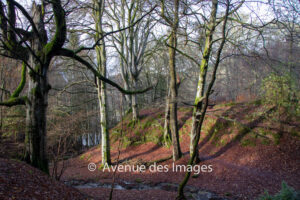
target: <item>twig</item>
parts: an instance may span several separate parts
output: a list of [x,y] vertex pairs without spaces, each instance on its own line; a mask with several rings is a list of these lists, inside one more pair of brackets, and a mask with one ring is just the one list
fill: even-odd
[[[118,169],[119,161],[120,153],[121,153],[120,149],[122,145],[123,128],[123,96],[121,93],[121,102],[120,106],[121,114],[121,131],[120,138],[118,146],[118,154],[116,162],[117,162],[117,166],[116,169]],[[116,171],[118,170],[115,170],[113,174],[113,181],[111,187],[110,193],[109,200],[112,200],[113,192],[115,183]]]

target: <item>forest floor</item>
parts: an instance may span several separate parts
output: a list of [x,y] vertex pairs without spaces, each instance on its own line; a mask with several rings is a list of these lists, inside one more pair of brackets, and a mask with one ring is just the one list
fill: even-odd
[[66,199],[79,200],[88,199],[87,195],[84,194],[79,191],[60,182],[52,179],[47,175],[39,170],[23,162],[16,160],[0,158],[0,199],[7,200],[34,200],[51,199],[55,200],[62,199]]
[[[216,194],[219,198],[211,198],[203,197],[203,199],[255,199],[267,189],[272,195],[280,190],[282,181],[300,191],[300,120],[292,118],[288,119],[281,116],[281,124],[271,119],[275,117],[270,114],[270,108],[254,103],[237,103],[218,105],[208,110],[199,146],[199,152],[201,160],[200,165],[212,166],[213,172],[201,172],[197,175],[193,175],[187,184],[190,189],[186,194],[192,200],[191,191],[198,194]],[[168,166],[169,172],[151,172],[149,168],[143,172],[109,172],[100,167],[101,159],[101,150],[99,145],[74,158],[64,161],[65,170],[60,182],[53,180],[38,170],[20,161],[5,159],[0,158],[0,199],[108,199],[111,185],[114,176],[116,187],[113,192],[113,199],[135,200],[140,199],[146,200],[151,199],[160,200],[175,199],[177,195],[177,186],[183,180],[185,172],[173,172],[173,162],[170,158],[172,150],[161,145],[157,137],[162,130],[164,108],[149,108],[141,111],[141,121],[133,126],[128,118],[111,130],[111,157],[114,164],[135,166],[150,165],[155,161],[160,162],[156,165]],[[191,120],[191,108],[181,107],[178,110],[181,149],[184,156],[174,163],[174,165],[186,165],[189,158],[189,136]],[[89,171],[87,165],[91,163],[95,163],[98,168],[94,171]],[[123,138],[122,146],[119,145],[120,138]]]
[[[271,109],[256,104],[243,103],[231,105],[224,105],[209,109],[199,146],[199,153],[202,161],[198,165],[212,165],[213,172],[202,172],[190,178],[188,185],[203,191],[211,191],[227,199],[255,199],[267,190],[272,194],[280,190],[282,181],[286,182],[296,190],[300,190],[300,142],[299,138],[300,128],[300,121],[293,119],[279,123],[271,122],[269,114]],[[114,189],[113,199],[175,199],[177,194],[176,190],[178,185],[184,178],[185,172],[173,172],[173,161],[169,159],[158,164],[168,167],[169,172],[151,172],[149,168],[144,172],[115,172],[115,183],[124,188]],[[97,199],[108,199],[110,191],[110,185],[113,181],[113,172],[100,167],[101,159],[101,147],[95,147],[77,157],[69,160],[65,163],[67,167],[61,179],[78,187],[80,191]],[[131,144],[131,146],[120,148],[118,140],[111,139],[113,144],[111,151],[112,161],[121,165],[149,165],[156,161],[161,161],[173,154],[171,149],[151,142]],[[184,155],[180,160],[176,161],[175,165],[187,164],[189,157],[189,137],[191,117],[191,110],[187,108],[180,108],[178,113],[180,132],[181,149]],[[157,124],[162,125],[163,109],[146,109],[141,112],[141,120],[138,130],[145,129],[146,134],[156,134],[156,130],[160,129]],[[114,128],[111,132],[123,130],[123,138],[137,141],[137,131],[125,118],[123,123]],[[91,172],[88,168],[88,163],[96,163],[97,169]],[[140,185],[146,185],[147,189],[138,187]],[[147,126],[147,121],[151,121],[151,126]],[[115,137],[120,139],[120,134]]]

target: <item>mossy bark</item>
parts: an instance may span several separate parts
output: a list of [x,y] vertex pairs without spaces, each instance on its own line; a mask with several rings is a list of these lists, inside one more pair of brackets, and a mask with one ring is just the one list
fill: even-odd
[[[193,112],[193,130],[195,134],[191,139],[193,147],[191,148],[193,152],[188,162],[188,165],[193,165],[198,151],[198,143],[200,139],[200,135],[203,123],[208,105],[209,96],[211,92],[213,86],[216,79],[217,70],[220,62],[221,53],[223,49],[226,39],[226,26],[229,13],[229,8],[230,4],[229,0],[227,0],[226,10],[224,18],[224,21],[222,29],[222,37],[221,42],[216,54],[216,58],[215,62],[213,66],[212,77],[204,94],[204,88],[206,80],[206,72],[211,51],[212,47],[212,39],[216,26],[217,26],[216,21],[216,16],[218,8],[218,0],[212,0],[212,7],[211,14],[206,35],[206,40],[204,52],[202,61],[200,67],[199,83],[198,84],[197,95],[195,101],[196,107]],[[190,178],[191,172],[187,172],[183,180],[179,185],[178,191],[178,195],[176,199],[185,199],[184,194],[184,188]],[[202,97],[199,96],[202,94]]]
[[218,2],[217,1],[213,1],[213,7],[210,18],[210,21],[208,25],[208,29],[206,31],[206,39],[204,48],[203,57],[199,67],[200,72],[199,75],[197,88],[193,111],[192,118],[192,127],[190,137],[190,156],[192,157],[193,154],[195,150],[195,153],[196,163],[200,161],[198,153],[198,148],[194,149],[194,144],[197,140],[196,141],[197,131],[197,127],[201,117],[201,112],[203,104],[204,93],[206,78],[208,67],[209,58],[212,50],[213,36],[216,24],[216,18],[217,6]]
[[[35,35],[31,41],[31,47],[35,55],[31,54],[29,58],[29,62],[31,66],[34,66],[32,72],[32,69],[28,69],[29,73],[28,92],[27,99],[28,97],[28,103],[26,103],[26,123],[25,154],[25,159],[33,166],[38,168],[47,173],[49,173],[47,153],[46,134],[47,121],[46,116],[47,109],[48,103],[48,92],[50,88],[47,75],[49,64],[47,56],[42,56],[41,52],[42,52],[47,42],[46,32],[44,28],[43,15],[42,16],[41,6],[33,4],[33,14],[34,12],[33,20],[39,32],[39,36]],[[37,59],[36,55],[40,55]]]
[[[30,103],[27,103],[26,108],[26,146],[25,159],[33,166],[38,168],[47,173],[49,172],[48,166],[48,162],[46,148],[47,147],[46,142],[46,116],[48,101],[48,93],[49,87],[46,75],[41,77],[37,77],[29,79],[28,95],[28,99]],[[40,67],[40,70],[44,68],[45,67]]]

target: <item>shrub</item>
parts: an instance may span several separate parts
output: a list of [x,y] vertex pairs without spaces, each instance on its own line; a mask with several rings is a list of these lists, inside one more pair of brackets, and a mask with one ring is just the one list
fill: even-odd
[[300,114],[300,109],[298,100],[299,96],[299,91],[298,93],[297,87],[291,76],[287,74],[281,75],[281,76],[274,73],[271,73],[270,75],[265,78],[262,82],[261,89],[261,94],[263,102],[263,103],[276,106],[278,111],[282,109],[289,114],[296,114],[296,115]]
[[300,198],[300,194],[297,192],[291,187],[289,187],[283,180],[281,191],[277,194],[273,196],[269,195],[267,191],[266,193],[259,198],[261,200],[299,200]]

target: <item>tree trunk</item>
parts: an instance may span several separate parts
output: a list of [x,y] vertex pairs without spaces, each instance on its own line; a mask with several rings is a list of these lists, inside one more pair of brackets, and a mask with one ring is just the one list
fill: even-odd
[[[47,109],[48,103],[48,91],[50,90],[50,86],[48,83],[48,79],[47,74],[49,66],[49,62],[44,62],[42,55],[37,61],[36,57],[31,54],[29,58],[29,62],[34,70],[29,69],[28,98],[28,102],[26,105],[26,125],[25,148],[25,160],[33,166],[38,168],[47,173],[49,173],[47,153],[46,136],[47,121],[46,116]],[[41,7],[34,4],[33,9],[34,17],[33,15],[33,20],[37,28],[38,26],[41,41],[37,35],[34,36],[31,42],[31,46],[33,51],[37,56],[42,51],[43,45],[46,45],[47,39],[46,32],[44,28],[43,17]]]
[[178,10],[179,12],[179,0],[174,0],[174,19],[172,23],[170,24],[172,29],[171,30],[170,37],[168,43],[169,63],[170,91],[170,100],[169,104],[170,112],[170,127],[172,140],[173,152],[173,160],[175,161],[182,157],[182,153],[180,148],[179,137],[178,129],[177,114],[177,94],[176,73],[176,52],[175,50],[177,46],[177,32],[179,21]]
[[111,164],[110,154],[110,150],[109,133],[107,127],[107,111],[106,107],[107,97],[106,93],[105,84],[101,81],[99,81],[98,84],[98,95],[100,110],[100,118],[101,134],[101,138],[102,156],[102,162],[103,164],[108,163],[106,164]]
[[200,113],[202,109],[202,105],[201,98],[203,96],[205,84],[206,70],[204,70],[200,72],[200,76],[199,77],[197,91],[194,104],[198,106],[194,106],[193,110],[192,119],[192,127],[190,137],[190,156],[192,156],[194,151],[195,151],[195,158],[195,163],[198,163],[200,160],[198,153],[198,148],[195,150],[194,148],[194,144],[196,139],[197,133],[197,123],[199,123],[200,116],[199,113]]
[[[127,109],[126,114],[127,113],[129,109],[130,111],[132,108],[132,99],[131,101],[132,95],[126,95],[125,93],[124,97],[125,95],[125,100],[127,108],[128,109],[125,108],[126,111]],[[124,88],[125,90],[129,90],[130,89],[128,84],[128,80],[125,80],[124,78]]]
[[[216,17],[218,6],[218,0],[212,0],[212,9],[207,31],[206,34],[206,39],[205,46],[203,54],[203,58],[200,65],[200,70],[198,86],[195,101],[195,106],[193,113],[193,127],[194,131],[190,134],[197,134],[192,137],[191,135],[191,140],[193,140],[193,148],[191,148],[192,152],[191,156],[188,162],[188,165],[194,165],[194,160],[198,151],[198,143],[200,139],[200,135],[203,123],[208,105],[209,96],[210,94],[216,78],[217,71],[220,61],[221,54],[226,40],[226,26],[228,17],[229,9],[229,0],[227,0],[227,4],[225,18],[223,23],[222,32],[222,38],[221,43],[217,51],[216,59],[214,65],[211,79],[208,85],[207,90],[204,95],[204,89],[206,78],[206,74],[210,56],[212,49],[212,40],[216,25]],[[185,199],[184,194],[184,188],[188,181],[191,174],[191,172],[187,171],[184,180],[179,184],[178,191],[178,195],[176,199]]]
[[166,99],[165,115],[164,124],[164,140],[165,146],[169,146],[169,142],[171,142],[172,137],[171,139],[170,123],[170,105],[169,107],[170,101],[170,89],[168,89],[168,93]]
[[213,7],[210,18],[210,21],[208,25],[209,29],[206,32],[207,37],[206,38],[204,50],[203,54],[203,58],[199,67],[200,70],[198,82],[196,95],[194,103],[194,107],[192,117],[192,126],[190,142],[190,154],[191,158],[195,150],[195,162],[199,162],[200,160],[198,154],[198,148],[194,149],[195,143],[195,142],[199,143],[198,142],[196,138],[199,131],[199,127],[201,128],[202,124],[200,125],[199,126],[201,116],[201,112],[203,104],[202,102],[204,97],[204,93],[206,77],[207,74],[209,58],[212,50],[212,42],[214,30],[215,30],[216,16],[218,1],[214,0],[213,3]]
[[[137,121],[139,117],[138,112],[137,97],[136,93],[135,95],[134,93],[131,97],[132,103],[131,102],[132,110],[132,118],[133,122],[136,122]],[[134,77],[132,81],[133,89],[134,90],[138,89],[137,88],[137,81]]]
[[[107,127],[107,105],[106,84],[102,81],[98,79],[97,78],[98,85],[97,83],[98,89],[97,87],[100,112],[100,118],[101,136],[102,164],[111,164],[110,154],[110,150],[109,133]],[[104,5],[105,1],[103,0],[95,0],[95,17],[94,15],[96,29],[97,31],[95,39],[97,42],[103,35],[102,24],[102,20],[104,8]],[[99,44],[96,48],[97,59],[98,69],[102,76],[106,77],[106,53],[105,44],[104,40],[101,40],[101,44]]]
[[[5,81],[3,79],[3,69],[4,69],[1,63],[0,79],[2,83],[0,86],[0,87],[4,89],[5,87]],[[0,108],[0,139],[2,135],[1,136],[2,132],[3,120],[2,114],[3,116],[2,112],[3,112],[1,105]],[[0,101],[1,103],[4,99],[4,92],[2,89],[0,92],[1,96],[0,94]]]
[[172,139],[173,151],[173,160],[175,161],[179,159],[182,155],[180,147],[179,138],[178,128],[177,115],[177,94],[176,79],[175,58],[176,52],[174,48],[176,48],[176,26],[172,31],[171,36],[169,40],[169,63],[170,71],[169,69],[170,77],[170,100],[169,104],[170,110],[170,126]]
[[[26,108],[26,137],[25,142],[26,146],[25,159],[33,166],[38,168],[47,173],[49,172],[47,155],[46,146],[46,116],[48,101],[48,95],[49,87],[48,82],[47,75],[43,76],[35,75],[30,75],[28,87],[28,99],[30,103],[27,103]],[[39,68],[46,71],[48,67],[44,66]]]

